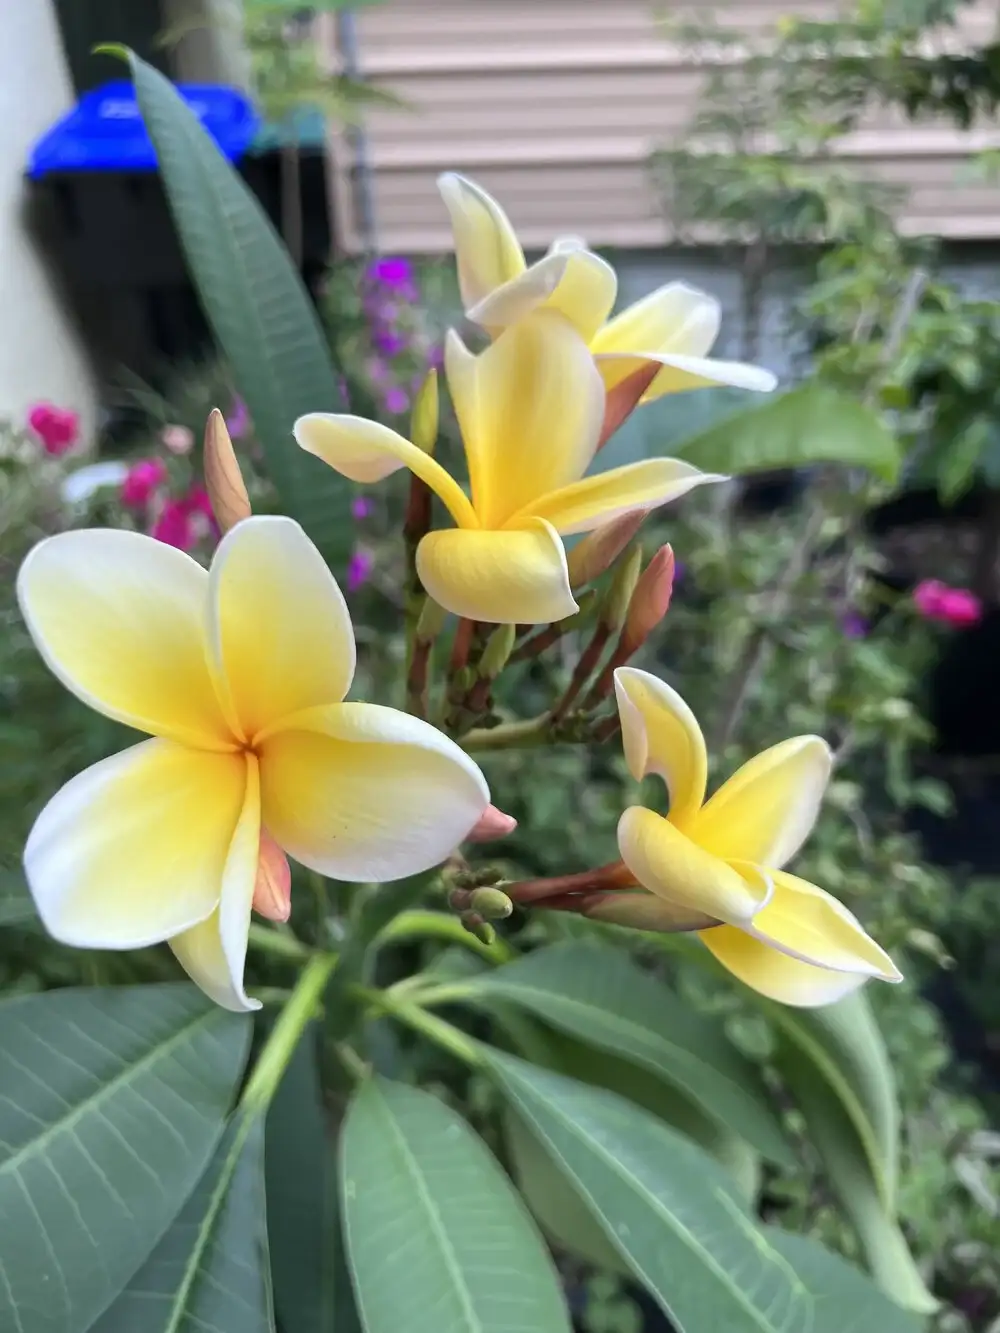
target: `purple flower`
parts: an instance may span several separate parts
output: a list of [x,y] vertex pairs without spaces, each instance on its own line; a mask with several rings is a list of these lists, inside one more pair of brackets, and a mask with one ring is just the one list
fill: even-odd
[[409,396],[405,390],[397,385],[387,391],[385,395],[384,404],[386,411],[394,416],[404,413],[408,408],[410,404]]
[[371,553],[361,548],[357,548],[350,557],[346,577],[347,591],[351,593],[358,591],[369,579],[374,563]]
[[370,279],[392,289],[408,288],[413,289],[414,279],[411,263],[405,258],[388,256],[372,262],[367,273]]
[[389,357],[395,357],[405,350],[407,343],[406,336],[390,328],[379,327],[373,332],[373,342],[378,351]]
[[363,520],[371,514],[372,510],[372,502],[366,497],[361,496],[356,498],[352,501],[351,508],[352,515],[355,520]]
[[856,611],[847,611],[841,619],[841,627],[846,638],[859,639],[867,637],[870,627],[866,618]]
[[248,409],[242,398],[238,396],[234,398],[230,414],[224,419],[227,429],[232,439],[241,439],[251,430],[251,421]]

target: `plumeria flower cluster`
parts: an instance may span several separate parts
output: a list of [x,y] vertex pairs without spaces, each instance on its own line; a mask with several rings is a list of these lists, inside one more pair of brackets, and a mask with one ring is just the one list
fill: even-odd
[[[354,634],[341,590],[313,544],[290,518],[253,516],[224,418],[214,412],[205,435],[205,492],[223,537],[207,571],[174,543],[135,532],[76,531],[48,538],[27,557],[17,585],[24,618],[50,669],[86,703],[152,737],[76,777],[41,811],[24,853],[28,879],[44,922],[57,938],[87,947],[134,948],[165,939],[191,977],[223,1006],[252,1008],[243,977],[251,912],[282,921],[291,910],[289,858],[324,876],[372,883],[409,875],[449,859],[459,843],[511,831],[471,755],[480,750],[544,741],[621,742],[634,780],[657,774],[668,787],[666,812],[630,805],[618,825],[619,860],[581,875],[515,884],[456,884],[453,903],[469,929],[487,933],[514,905],[560,910],[639,930],[694,932],[728,972],[775,1001],[804,1006],[830,1003],[870,978],[899,979],[892,962],[841,903],[786,870],[816,820],[831,768],[831,752],[819,737],[793,737],[755,757],[706,801],[708,758],[699,725],[671,686],[631,664],[668,612],[677,566],[669,545],[647,559],[637,539],[648,512],[722,479],[678,459],[656,458],[602,472],[589,472],[599,449],[634,409],[653,398],[719,383],[767,392],[775,380],[765,371],[708,357],[720,323],[717,301],[682,284],[669,284],[617,315],[615,271],[577,239],[560,239],[530,267],[501,207],[475,183],[449,174],[439,184],[453,223],[460,284],[468,318],[482,329],[477,352],[454,330],[447,336],[442,369],[463,445],[467,483],[436,460],[440,392],[434,367],[415,388],[408,436],[359,415],[311,413],[294,424],[297,444],[363,487],[405,468],[411,473],[403,530],[406,555],[407,712],[345,700],[355,668]],[[498,699],[498,679],[560,642],[573,664],[565,687],[538,718],[507,720]],[[382,260],[377,281],[400,302],[416,294],[410,268]],[[435,498],[448,520],[435,528]]]

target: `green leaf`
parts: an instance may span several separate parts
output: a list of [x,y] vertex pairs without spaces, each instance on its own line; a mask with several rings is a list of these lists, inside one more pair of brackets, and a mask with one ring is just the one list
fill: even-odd
[[456,1113],[426,1092],[376,1077],[360,1087],[351,1104],[342,1131],[342,1204],[348,1251],[366,1333],[477,1333],[569,1333],[570,1324],[555,1269],[521,1201],[487,1149]]
[[335,1149],[324,1118],[316,1046],[317,1031],[306,1031],[293,1056],[268,1112],[266,1140],[267,1215],[275,1309],[284,1333],[354,1333],[361,1328],[353,1300],[339,1226]]
[[206,315],[252,417],[270,477],[287,512],[300,522],[337,570],[346,563],[352,541],[349,485],[328,467],[298,447],[290,434],[296,417],[308,412],[342,410],[342,398],[321,325],[301,280],[263,209],[165,76],[131,52],[128,57],[142,115],[156,151],[166,193],[185,257]]
[[801,1060],[815,1071],[826,1101],[839,1106],[858,1143],[859,1148],[883,1205],[889,1211],[894,1210],[898,1167],[899,1115],[893,1071],[882,1037],[863,991],[859,991],[833,1004],[814,1010],[788,1008],[754,996],[782,1037],[800,1053]]
[[239,1333],[274,1333],[268,1277],[263,1178],[263,1118],[238,1115],[227,1129],[193,1194],[141,1269],[103,1317],[91,1328],[90,1333]]
[[755,1066],[743,1058],[714,1022],[692,1012],[668,987],[631,963],[622,951],[589,942],[567,942],[534,952],[468,982],[462,998],[488,1006],[494,999],[519,1006],[556,1028],[640,1066],[676,1088],[713,1120],[743,1137],[770,1160],[791,1165],[794,1161]]
[[250,1018],[221,1011],[192,986],[183,984],[98,990],[74,989],[8,1000],[0,1006],[0,1225],[3,1237],[0,1271],[0,1328],[22,1333],[77,1333],[89,1327],[140,1268],[196,1184],[216,1144],[247,1054]]
[[590,1087],[493,1050],[486,1056],[509,1099],[572,1183],[617,1250],[681,1333],[700,1333],[717,1329],[732,1333],[802,1333],[810,1327],[812,1301],[790,1265],[770,1244],[744,1211],[723,1171],[692,1143],[617,1095]]
[[902,460],[899,444],[878,413],[845,393],[814,381],[771,399],[762,406],[746,410],[679,444],[676,453],[704,470],[737,475],[769,470],[829,464],[863,468],[885,481],[895,482]]
[[927,1290],[893,1214],[880,1195],[878,1183],[844,1104],[830,1096],[830,1088],[819,1069],[785,1038],[778,1050],[775,1065],[793,1096],[805,1120],[807,1141],[823,1161],[826,1178],[857,1234],[868,1265],[880,1288],[898,1304],[923,1315],[933,1313],[939,1304]]
[[988,419],[978,416],[955,438],[950,440],[939,462],[937,479],[938,493],[943,504],[948,505],[955,503],[970,486],[975,477],[979,460],[991,441],[991,427]]
[[811,1333],[915,1333],[921,1333],[925,1322],[888,1299],[855,1267],[812,1240],[769,1227],[764,1230],[770,1244],[788,1260],[815,1300],[815,1315]]
[[0,868],[0,927],[15,926],[37,923],[37,914],[21,868],[5,868]]

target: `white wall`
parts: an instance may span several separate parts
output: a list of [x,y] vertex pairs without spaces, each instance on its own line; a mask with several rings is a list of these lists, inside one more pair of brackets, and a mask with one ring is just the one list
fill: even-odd
[[81,412],[86,439],[91,439],[97,410],[97,385],[77,332],[65,312],[23,222],[25,191],[23,175],[30,147],[73,102],[74,96],[51,0],[0,0],[0,416],[21,419],[30,404],[43,399]]

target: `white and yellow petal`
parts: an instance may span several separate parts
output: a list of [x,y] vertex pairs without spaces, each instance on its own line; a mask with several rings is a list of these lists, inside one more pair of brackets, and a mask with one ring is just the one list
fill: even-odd
[[495,333],[510,327],[540,309],[558,313],[568,320],[584,341],[589,344],[613,308],[617,292],[617,279],[614,269],[604,260],[574,240],[567,238],[554,246],[545,257],[479,302],[467,312],[470,319]]
[[673,353],[645,352],[639,353],[601,353],[594,357],[608,390],[653,360],[662,367],[640,400],[645,403],[665,395],[703,388],[730,387],[756,392],[770,392],[777,386],[777,377],[770,371],[744,363],[694,357]]
[[246,997],[243,980],[252,902],[257,878],[260,841],[260,791],[258,761],[248,754],[246,784],[242,809],[230,842],[221,877],[218,905],[207,919],[168,939],[172,950],[192,980],[216,1003],[229,1010],[243,1012],[260,1008],[260,1002]]
[[668,820],[646,808],[635,806],[624,811],[618,826],[618,844],[622,861],[642,887],[674,907],[689,909],[717,920],[743,923],[752,919],[768,901],[773,889],[769,878],[756,867],[748,867],[748,874],[708,854]]
[[488,623],[509,624],[548,624],[574,614],[578,608],[572,592],[564,547],[553,527],[540,520],[526,520],[522,527],[493,531],[442,530],[425,535],[417,549],[416,568],[422,585],[433,600],[453,614]]
[[24,855],[26,877],[40,916],[48,931],[63,943],[86,948],[131,949],[158,943],[206,919],[218,905],[229,850],[247,791],[247,765],[243,754],[197,751],[158,738],[140,744],[96,764],[70,780],[44,807],[30,832]]
[[449,172],[438,177],[438,187],[450,215],[455,246],[460,292],[464,307],[468,309],[523,271],[525,267],[523,252],[507,216],[493,197],[473,181],[456,173]]
[[721,323],[721,308],[718,300],[682,282],[675,282],[664,285],[628,307],[606,323],[594,337],[592,347],[593,354],[610,353],[667,352],[696,357],[705,357],[717,338]]
[[689,832],[710,852],[727,860],[737,858],[780,869],[799,851],[814,827],[832,770],[832,755],[828,745],[820,737],[806,736],[790,739],[766,750],[746,763],[720,788],[698,814]]
[[655,458],[627,465],[598,474],[546,494],[528,504],[513,517],[513,523],[527,516],[545,519],[559,532],[568,535],[592,530],[623,514],[638,510],[650,511],[680,498],[697,487],[727,480],[724,476],[704,472],[681,459]]
[[604,416],[604,388],[584,342],[563,317],[541,311],[516,323],[476,358],[460,357],[453,339],[449,382],[468,455],[477,517],[484,528],[496,529],[537,498],[579,479],[594,456]]
[[67,688],[100,713],[143,731],[207,749],[232,749],[233,741],[214,689],[206,654],[204,625],[208,590],[208,573],[185,553],[141,534],[116,530],[79,530],[59,534],[43,541],[28,554],[18,574],[17,592],[21,610],[33,639],[47,665]]
[[258,516],[241,521],[226,534],[215,553],[210,571],[209,638],[223,696],[240,734],[249,741],[263,729],[302,709],[342,701],[350,686],[355,668],[355,640],[349,614],[340,588],[314,544],[295,521],[281,516]]
[[312,413],[296,420],[293,432],[296,440],[303,449],[320,458],[340,474],[359,484],[374,483],[405,467],[423,480],[441,499],[459,526],[476,527],[478,522],[468,498],[454,479],[428,454],[387,427],[365,418],[342,414]]
[[654,772],[666,783],[670,799],[669,818],[679,828],[686,828],[701,807],[707,783],[707,755],[704,738],[696,718],[679,694],[664,682],[647,672],[631,667],[620,667],[615,672],[615,689],[621,722],[624,752],[630,773],[637,782]]
[[479,768],[456,744],[427,723],[389,708],[364,704],[345,704],[306,711],[259,745],[263,820],[265,827],[291,857],[311,869],[341,880],[380,882],[419,873],[443,861],[475,826],[489,803],[488,789]]
[[751,988],[780,1003],[801,1007],[819,1007],[844,997],[873,977],[892,982],[902,979],[891,959],[866,933],[850,911],[825,891],[784,872],[773,872],[774,892],[768,904],[742,929],[725,925],[703,932],[700,937],[720,963]]

